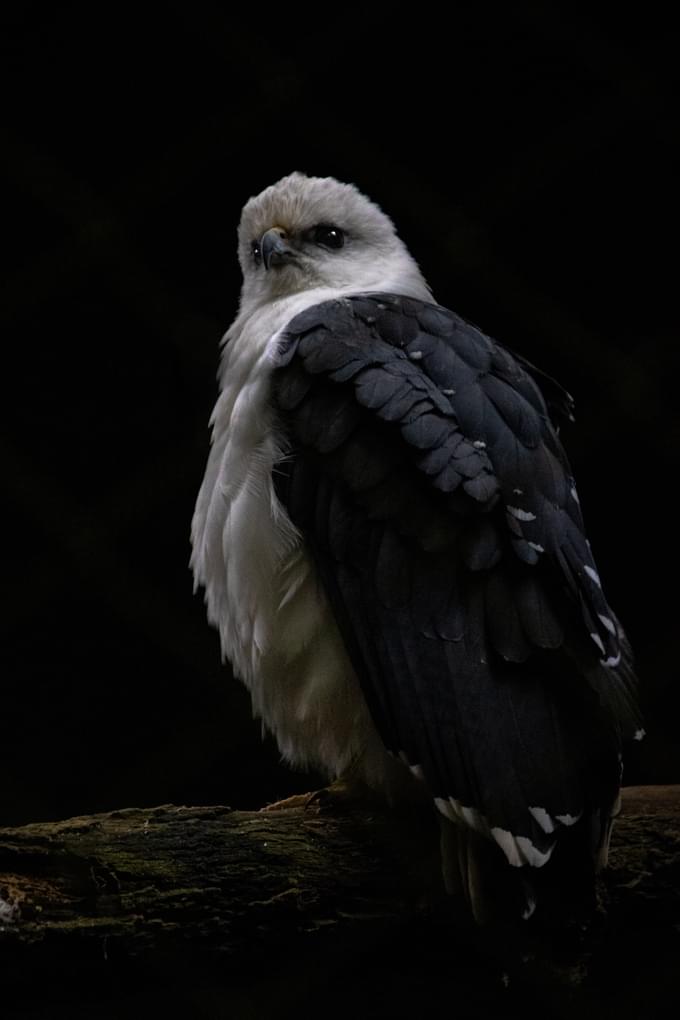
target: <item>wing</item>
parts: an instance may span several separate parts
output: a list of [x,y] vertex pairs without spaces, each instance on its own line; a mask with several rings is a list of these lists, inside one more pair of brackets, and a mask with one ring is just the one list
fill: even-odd
[[[281,363],[275,375],[275,395],[290,451],[277,467],[277,493],[310,547],[379,732],[387,747],[423,777],[442,811],[495,838],[512,864],[544,864],[560,833],[586,812],[608,811],[619,789],[621,738],[637,726],[632,673],[621,629],[606,601],[586,537],[572,475],[536,379],[547,378],[444,308],[403,297],[372,293],[317,305],[293,319],[281,340]],[[570,415],[570,397],[548,378],[550,406]]]

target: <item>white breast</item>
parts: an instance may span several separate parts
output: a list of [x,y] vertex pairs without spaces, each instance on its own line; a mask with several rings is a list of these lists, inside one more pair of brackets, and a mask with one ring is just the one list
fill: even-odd
[[274,734],[284,758],[298,765],[316,767],[335,777],[356,763],[370,785],[384,786],[387,756],[376,732],[312,562],[299,535],[274,493],[271,468],[282,454],[270,401],[272,369],[276,366],[278,329],[303,307],[326,297],[307,293],[242,322],[239,318],[230,332],[223,363],[221,392],[212,416],[212,445],[192,524],[192,564],[196,586],[204,585],[209,621],[219,629],[222,651],[251,692],[254,711]]

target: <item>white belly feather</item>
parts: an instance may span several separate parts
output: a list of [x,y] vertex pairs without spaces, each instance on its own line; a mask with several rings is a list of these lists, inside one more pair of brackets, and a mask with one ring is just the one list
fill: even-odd
[[318,768],[335,777],[353,765],[370,785],[383,787],[393,769],[374,727],[313,564],[298,533],[274,493],[271,468],[281,455],[270,398],[272,372],[276,364],[278,328],[300,309],[327,296],[308,293],[274,307],[263,331],[263,314],[243,323],[239,318],[231,329],[222,367],[222,389],[212,417],[212,446],[192,525],[192,566],[197,586],[204,585],[209,621],[219,629],[223,653],[250,690],[254,712],[275,736],[283,756],[293,764]]

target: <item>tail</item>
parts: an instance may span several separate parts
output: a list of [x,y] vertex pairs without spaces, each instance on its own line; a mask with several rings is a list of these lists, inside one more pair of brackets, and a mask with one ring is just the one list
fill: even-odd
[[535,908],[535,900],[516,872],[523,869],[511,869],[498,847],[479,834],[442,816],[439,820],[442,873],[446,892],[460,902],[464,903],[477,924],[482,926],[501,921],[528,919]]
[[443,817],[439,818],[442,871],[447,893],[464,903],[477,924],[483,926],[498,923],[528,923],[528,930],[567,934],[574,931],[579,939],[592,925],[599,913],[596,878],[603,859],[603,837],[608,841],[612,819],[600,819],[600,812],[594,812],[592,817],[564,832],[548,864],[543,867],[511,867],[497,845],[474,831]]

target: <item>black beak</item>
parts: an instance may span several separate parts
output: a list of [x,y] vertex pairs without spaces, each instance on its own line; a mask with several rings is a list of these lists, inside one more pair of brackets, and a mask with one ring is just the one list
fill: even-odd
[[269,270],[271,266],[279,266],[291,261],[294,257],[294,252],[287,240],[285,232],[282,228],[275,227],[266,231],[262,237],[260,242],[263,262],[266,270]]

